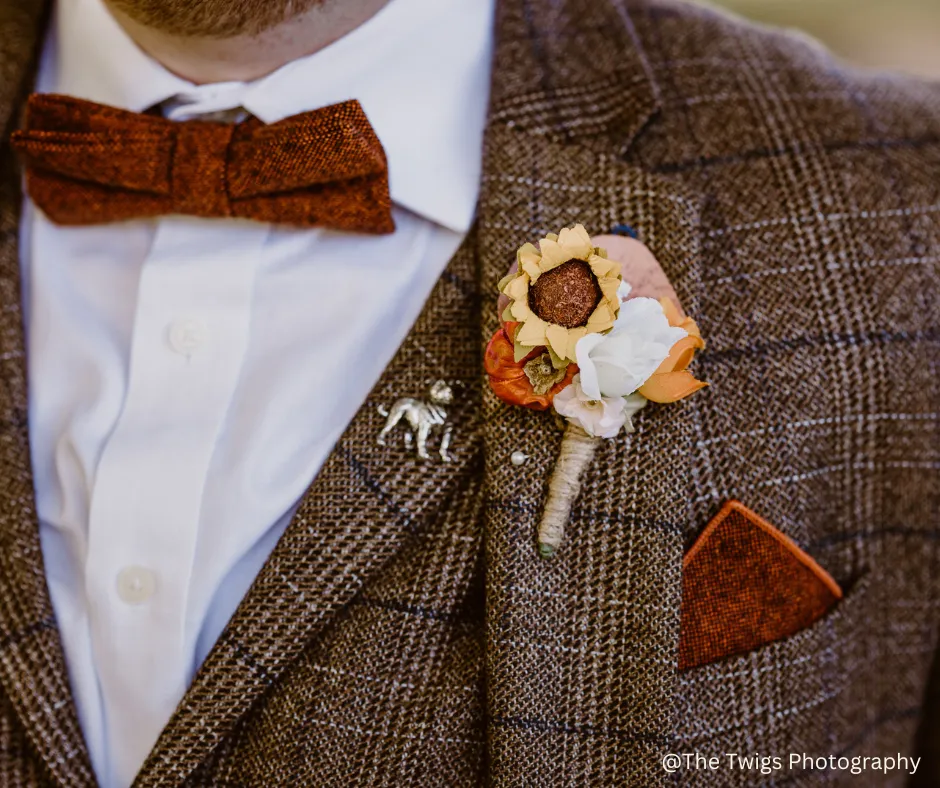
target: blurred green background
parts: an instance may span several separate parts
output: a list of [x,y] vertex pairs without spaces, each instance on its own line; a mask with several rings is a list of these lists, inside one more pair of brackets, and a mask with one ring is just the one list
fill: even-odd
[[709,4],[716,5],[758,21],[783,27],[798,28],[823,42],[831,50],[861,65],[883,68],[940,79],[940,0],[712,0]]

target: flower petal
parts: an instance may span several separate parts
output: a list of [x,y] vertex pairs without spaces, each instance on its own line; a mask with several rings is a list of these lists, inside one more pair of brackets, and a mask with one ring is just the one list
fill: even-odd
[[523,322],[530,318],[533,315],[526,300],[514,300],[510,307],[510,312],[513,318],[517,321]]
[[571,257],[563,247],[555,241],[546,238],[539,241],[539,246],[542,256],[539,266],[541,272],[544,273],[571,259]]
[[584,393],[579,374],[573,378],[571,385],[561,391],[554,399],[555,410],[571,423],[581,427],[590,435],[605,438],[614,438],[623,428],[628,416],[625,399],[621,398],[608,398],[592,400]]
[[[701,338],[700,330],[695,322],[692,318],[687,318],[678,326],[685,330],[691,335]],[[705,346],[704,340],[702,342],[701,347]]]
[[534,350],[531,346],[524,346],[515,341],[513,342],[514,354],[514,363],[521,363],[529,357],[537,352],[537,346]]
[[541,256],[537,248],[534,244],[528,242],[518,249],[517,260],[520,268],[527,262],[536,264],[537,265]]
[[571,228],[565,228],[560,231],[558,241],[559,245],[571,259],[576,258],[586,260],[593,252],[594,247],[590,237],[582,225],[578,224]]
[[523,324],[516,333],[515,338],[517,343],[527,346],[545,345],[547,341],[546,335],[546,331],[548,324],[535,315],[533,313]]
[[529,283],[525,275],[521,275],[512,279],[504,289],[504,294],[515,300],[525,300],[528,295]]
[[566,352],[564,357],[573,360],[576,358],[576,347],[579,340],[586,336],[588,330],[584,327],[573,328],[568,330],[568,342]]
[[580,371],[580,384],[584,392],[592,399],[600,399],[601,395],[596,367],[590,357],[590,353],[604,340],[604,336],[596,333],[584,336],[576,345],[576,358]]
[[550,357],[553,366],[556,370],[559,369],[566,368],[571,361],[556,354],[549,344],[546,348]]
[[707,383],[696,379],[687,371],[683,370],[659,374],[655,374],[637,390],[640,394],[650,400],[659,403],[672,403],[684,398],[707,386]]
[[520,265],[521,270],[527,275],[530,281],[534,283],[537,279],[541,272],[540,263],[538,260],[528,259],[523,262]]
[[552,349],[558,356],[564,358],[567,356],[568,339],[568,330],[562,326],[555,324],[548,324],[545,333],[546,338]]
[[588,261],[592,271],[599,280],[613,279],[621,282],[620,269],[620,262],[602,257],[598,255],[592,255]]
[[[694,358],[695,350],[693,347],[685,347],[674,354],[672,350],[670,356],[674,358],[674,364],[673,371],[682,371],[686,370]],[[690,336],[688,339],[692,339]]]
[[680,325],[683,320],[683,318],[678,309],[677,305],[668,296],[664,296],[659,299],[659,302],[667,319],[671,325],[675,326]]
[[[659,301],[668,320],[671,326],[682,328],[691,336],[702,337],[697,325],[691,317],[682,317],[677,306],[669,297],[663,296]],[[699,347],[705,347],[704,340]]]
[[618,301],[622,300],[620,296],[622,281],[611,278],[607,278],[598,281],[603,297],[609,301]]
[[518,275],[518,271],[513,271],[508,273],[499,281],[497,285],[497,289],[499,293],[503,293],[505,289]]
[[605,330],[613,325],[615,318],[612,310],[609,304],[605,301],[601,301],[589,318],[586,327],[589,332],[599,332]]
[[648,400],[640,394],[636,392],[624,398],[625,406],[625,430],[629,433],[633,433],[635,429],[632,419],[634,415],[644,408],[648,404]]
[[627,300],[622,305],[617,321],[615,331],[625,331],[636,332],[642,335],[649,335],[654,332],[658,341],[666,341],[669,347],[686,336],[688,332],[678,326],[670,326],[665,318],[661,302],[648,297],[636,297]]
[[693,359],[695,350],[703,346],[703,343],[700,337],[689,335],[675,343],[670,350],[669,354],[654,374],[659,374],[686,369]]

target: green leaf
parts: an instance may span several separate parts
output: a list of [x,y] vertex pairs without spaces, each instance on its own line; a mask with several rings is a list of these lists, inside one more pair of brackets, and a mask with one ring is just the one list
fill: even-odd
[[514,360],[516,363],[520,362],[536,348],[523,346],[514,341]]
[[498,282],[497,286],[498,292],[502,293],[505,287],[516,277],[516,273],[510,273],[505,276]]
[[547,346],[547,350],[550,356],[554,369],[562,369],[567,368],[570,362],[557,355],[550,346]]

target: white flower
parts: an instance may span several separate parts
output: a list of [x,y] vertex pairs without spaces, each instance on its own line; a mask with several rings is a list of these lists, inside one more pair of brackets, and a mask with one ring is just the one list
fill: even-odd
[[621,303],[627,300],[632,289],[631,285],[625,281],[621,281],[620,285],[618,287],[617,295]]
[[575,375],[571,383],[555,396],[553,401],[556,411],[571,423],[579,426],[592,436],[604,438],[614,438],[625,425],[628,432],[633,432],[632,416],[646,404],[647,400],[640,395],[635,394],[628,398],[618,397],[606,397],[598,399],[591,399],[582,388],[579,375]]
[[625,426],[627,432],[632,434],[635,430],[632,420],[632,417],[647,404],[649,400],[645,397],[638,393],[634,393],[624,398],[626,419]]
[[590,334],[577,341],[576,354],[582,387],[587,396],[593,400],[630,395],[645,383],[667,357],[673,345],[688,335],[684,329],[671,326],[660,303],[653,298],[637,297],[624,302],[613,328],[608,334]]
[[555,409],[571,423],[581,427],[590,435],[605,438],[615,437],[626,423],[625,400],[621,397],[592,399],[585,394],[579,381],[580,376],[576,375],[571,383],[555,396],[553,401]]

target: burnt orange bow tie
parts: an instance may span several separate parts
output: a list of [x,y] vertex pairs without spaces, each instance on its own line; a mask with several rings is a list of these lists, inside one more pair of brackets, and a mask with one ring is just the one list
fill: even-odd
[[13,145],[26,163],[27,189],[32,200],[52,221],[64,225],[83,225],[171,214],[185,214],[203,217],[237,217],[305,227],[322,226],[348,231],[387,233],[394,231],[385,153],[359,102],[352,100],[294,116],[268,126],[253,118],[237,125],[195,120],[174,123],[158,116],[136,113],[61,95],[35,94],[28,99],[25,127],[12,136]]

